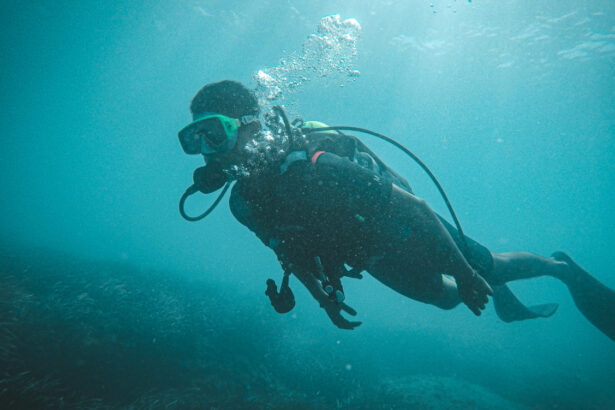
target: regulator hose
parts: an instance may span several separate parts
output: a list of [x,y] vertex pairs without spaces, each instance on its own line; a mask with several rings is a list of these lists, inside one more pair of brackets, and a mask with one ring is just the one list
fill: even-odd
[[200,190],[194,185],[190,186],[180,198],[179,207],[179,211],[182,217],[188,221],[194,222],[202,219],[209,215],[216,207],[222,199],[226,192],[229,188],[231,184],[231,181],[228,181],[217,198],[211,206],[205,211],[201,214],[197,216],[190,216],[186,214],[184,206],[187,198]]

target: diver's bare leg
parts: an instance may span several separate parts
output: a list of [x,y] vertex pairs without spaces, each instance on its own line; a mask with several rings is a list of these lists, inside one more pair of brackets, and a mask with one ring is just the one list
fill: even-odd
[[571,274],[569,267],[565,262],[555,260],[554,258],[548,258],[526,252],[509,252],[505,253],[492,253],[493,259],[493,271],[486,277],[491,285],[500,285],[510,281],[532,278],[542,276],[551,276],[559,279],[565,282]]

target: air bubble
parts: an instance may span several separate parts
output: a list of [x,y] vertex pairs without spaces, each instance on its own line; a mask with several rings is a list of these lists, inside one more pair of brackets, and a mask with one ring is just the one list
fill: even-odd
[[257,94],[262,107],[267,110],[278,103],[290,94],[300,90],[305,83],[315,78],[329,78],[333,81],[341,83],[357,77],[361,74],[354,66],[357,54],[357,44],[361,31],[361,26],[357,20],[352,18],[341,20],[340,16],[336,14],[323,17],[317,27],[315,33],[311,34],[304,43],[301,53],[292,53],[281,58],[277,66],[260,70],[253,76],[257,83]]

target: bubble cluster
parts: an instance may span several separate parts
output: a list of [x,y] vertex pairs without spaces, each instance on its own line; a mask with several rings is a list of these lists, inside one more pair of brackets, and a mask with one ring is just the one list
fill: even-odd
[[257,132],[242,148],[242,160],[240,164],[235,164],[225,171],[233,179],[248,177],[265,171],[267,167],[277,163],[286,156],[289,143],[288,137],[285,133],[272,131],[271,128]]
[[[290,94],[299,90],[306,82],[316,78],[326,77],[330,80],[341,82],[353,80],[361,74],[355,67],[355,61],[357,54],[357,43],[361,30],[360,24],[354,19],[341,20],[339,15],[331,15],[322,18],[317,27],[316,32],[310,35],[304,43],[301,54],[293,53],[282,58],[277,66],[260,70],[253,76],[257,83],[256,92],[263,112],[270,112],[274,104],[280,104]],[[243,148],[242,162],[225,171],[235,178],[246,177],[263,171],[263,167],[280,161],[287,153],[289,142],[283,124],[278,124],[279,120],[272,116],[261,123],[266,126],[252,138]]]
[[339,15],[330,15],[322,18],[317,27],[316,32],[311,34],[304,43],[301,54],[293,53],[282,58],[277,66],[260,70],[254,75],[257,85],[257,95],[263,108],[268,108],[272,105],[278,103],[288,95],[299,90],[306,82],[315,78],[330,77],[335,75],[342,76],[333,79],[341,82],[355,79],[361,73],[354,67],[357,54],[357,42],[361,32],[361,27],[357,20],[351,18],[342,21]]

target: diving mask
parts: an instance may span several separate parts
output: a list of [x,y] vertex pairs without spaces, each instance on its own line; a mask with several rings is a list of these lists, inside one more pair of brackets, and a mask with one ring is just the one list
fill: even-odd
[[178,134],[181,146],[186,154],[207,154],[224,153],[233,148],[237,140],[238,129],[243,125],[245,125],[257,119],[257,115],[246,115],[237,119],[211,112],[203,112],[193,122],[181,130]]

